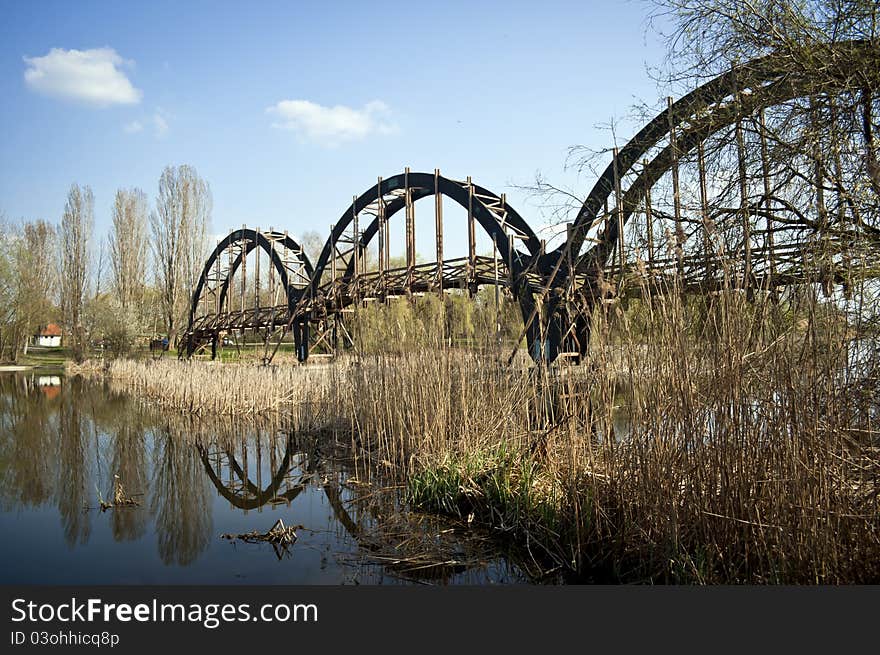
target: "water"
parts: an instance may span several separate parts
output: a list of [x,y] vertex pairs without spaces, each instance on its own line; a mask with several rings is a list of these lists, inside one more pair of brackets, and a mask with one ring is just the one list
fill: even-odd
[[[361,482],[346,445],[326,436],[291,435],[280,422],[196,420],[148,407],[125,395],[112,394],[105,386],[55,374],[17,373],[0,375],[0,558],[0,583],[79,584],[486,584],[528,582],[527,576],[488,537],[461,525],[409,511],[401,502],[399,490],[377,488]],[[267,531],[279,519],[296,528],[298,539],[288,547],[226,539],[222,535]],[[117,474],[125,494],[138,505],[101,510],[99,501],[111,502]]]

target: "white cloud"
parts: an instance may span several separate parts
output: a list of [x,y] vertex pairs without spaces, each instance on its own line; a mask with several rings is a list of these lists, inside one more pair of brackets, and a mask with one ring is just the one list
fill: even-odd
[[279,119],[271,125],[276,128],[291,130],[305,138],[326,146],[335,146],[345,141],[360,140],[371,134],[387,135],[397,131],[397,127],[390,119],[390,109],[385,103],[375,100],[368,103],[361,109],[356,109],[342,105],[327,107],[305,100],[283,100],[265,110]]
[[36,92],[100,107],[118,104],[138,104],[143,92],[133,86],[121,68],[125,66],[132,66],[134,62],[126,61],[110,47],[80,51],[54,48],[42,57],[23,57],[27,67],[24,73],[25,84]]
[[143,131],[143,124],[139,121],[136,120],[131,122],[124,125],[123,130],[127,133],[137,133]]

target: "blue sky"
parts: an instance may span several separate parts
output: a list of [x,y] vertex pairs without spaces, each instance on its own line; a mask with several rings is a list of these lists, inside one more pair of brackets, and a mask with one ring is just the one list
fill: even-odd
[[[514,185],[532,183],[536,173],[585,195],[593,180],[564,170],[567,148],[574,144],[611,145],[611,133],[596,126],[625,116],[636,99],[654,103],[664,94],[649,77],[645,66],[661,64],[664,49],[645,23],[649,7],[643,2],[469,2],[405,3],[357,2],[149,2],[3,2],[0,8],[0,209],[10,220],[42,218],[58,222],[71,183],[90,184],[95,194],[96,235],[106,234],[116,188],[141,187],[153,202],[162,168],[168,165],[191,164],[210,184],[214,201],[211,232],[223,233],[240,224],[325,233],[355,195],[407,166],[459,178],[469,175],[480,184],[502,194],[537,228],[542,222],[540,208]],[[431,224],[431,204],[417,206],[420,252]],[[465,238],[446,218],[448,249],[463,254]],[[619,134],[629,138],[633,126]]]

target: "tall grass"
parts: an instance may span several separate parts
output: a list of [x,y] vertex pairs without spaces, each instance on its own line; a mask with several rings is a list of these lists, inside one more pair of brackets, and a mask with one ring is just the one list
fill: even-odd
[[618,302],[599,305],[595,311],[589,365],[548,369],[503,368],[491,354],[415,344],[399,352],[350,355],[329,366],[268,368],[176,362],[111,364],[110,377],[139,395],[195,412],[237,413],[284,410],[299,427],[347,432],[364,471],[382,470],[402,481],[413,505],[489,525],[524,545],[546,569],[564,570],[576,580],[720,583],[847,583],[880,581],[880,523],[877,363],[875,339],[860,321],[843,315],[837,304],[820,301],[806,288],[780,302],[761,292],[753,298],[732,289],[704,299],[673,293],[624,305]]

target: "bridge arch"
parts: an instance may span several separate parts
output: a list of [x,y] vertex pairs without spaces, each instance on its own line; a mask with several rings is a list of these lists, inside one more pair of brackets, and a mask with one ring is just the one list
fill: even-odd
[[[362,253],[378,234],[381,240],[383,229],[394,216],[421,199],[430,196],[449,198],[468,212],[468,220],[478,224],[494,243],[502,263],[509,269],[513,282],[512,292],[524,317],[529,315],[534,301],[525,276],[541,254],[542,243],[530,226],[504,198],[469,180],[461,181],[441,176],[437,170],[432,174],[407,171],[385,178],[353,200],[333,226],[315,265],[308,296],[301,296],[300,306],[319,297],[341,307],[333,297],[332,284],[337,281],[346,282],[356,277],[356,254],[344,261],[341,276],[337,270],[337,279],[326,279],[339,252],[339,243],[351,244],[351,252]],[[302,310],[292,312],[290,323],[299,344],[308,342],[307,318]],[[362,213],[371,213],[374,217],[361,234],[347,236]],[[530,346],[538,333],[539,326],[535,326],[526,333]],[[525,246],[526,253],[515,247],[518,240]],[[414,257],[414,235],[408,248]],[[474,240],[472,234],[468,242],[472,246]],[[437,254],[442,258],[442,245]],[[471,251],[469,259],[475,254]]]
[[[231,281],[250,253],[257,249],[267,254],[271,265],[278,276],[279,287],[283,292],[288,309],[293,308],[310,282],[313,274],[312,264],[300,244],[287,234],[270,230],[266,232],[244,227],[233,231],[220,241],[205,262],[191,298],[186,344],[188,353],[192,353],[198,339],[210,333],[211,338],[216,338],[217,329],[210,321],[210,316],[221,314],[228,305],[228,294]],[[204,314],[200,317],[198,313],[200,307],[204,308]]]
[[[365,249],[379,232],[380,224],[389,220],[407,206],[406,193],[410,194],[410,203],[431,195],[448,197],[473,215],[475,220],[496,244],[501,259],[506,263],[512,261],[517,273],[524,271],[531,258],[539,254],[541,247],[540,240],[520,214],[501,197],[484,188],[469,181],[459,181],[440,176],[438,170],[433,174],[409,171],[381,180],[355,199],[335,223],[315,265],[311,288],[312,295],[317,293],[334,254],[334,250],[352,224],[355,217],[371,209],[378,210],[375,217],[368,225],[359,240],[359,248]],[[511,233],[526,246],[527,254],[515,249],[511,250],[508,238]],[[348,277],[354,274],[351,262],[347,262],[344,275]]]
[[640,173],[622,196],[622,210],[619,214],[624,225],[640,202],[646,188],[650,187],[673,166],[676,157],[691,151],[707,138],[762,109],[810,94],[860,90],[870,81],[880,82],[880,48],[872,41],[848,41],[827,46],[819,55],[827,57],[823,80],[806,73],[797,74],[784,64],[791,60],[785,54],[771,54],[733,68],[690,92],[656,115],[620,151],[616,158],[609,163],[592,188],[575,219],[569,239],[552,253],[554,261],[571,250],[581,270],[590,264],[603,265],[615,247],[621,227],[617,217],[610,222],[608,233],[582,256],[580,251],[590,229],[598,218],[603,206],[615,193],[615,179],[620,179],[635,167],[649,151],[673,133],[677,133],[676,141],[663,148]]
[[[473,183],[474,195],[482,204],[498,207],[503,207],[509,218],[507,223],[520,234],[528,235],[524,241],[529,257],[524,257],[522,253],[515,254],[514,259],[524,267],[531,257],[538,255],[540,251],[540,241],[528,224],[514,208],[503,199],[487,189]],[[371,221],[363,232],[359,244],[360,249],[364,251],[378,234],[380,221],[377,216]],[[404,198],[396,198],[387,204],[385,210],[385,220],[389,220],[407,206]],[[411,187],[411,202],[415,202],[429,196],[434,195],[434,191],[423,187]],[[503,250],[499,247],[500,260],[507,266],[507,258],[511,253],[509,246],[509,241],[506,237],[500,240],[507,242],[507,247]],[[350,261],[344,273],[343,279],[350,279],[354,274],[354,262]],[[463,203],[449,194],[449,197],[466,210],[467,202]],[[450,181],[454,184],[468,184]],[[493,236],[491,232],[485,231],[489,236]]]
[[[814,72],[792,71],[786,54],[771,54],[735,67],[693,90],[660,112],[618,151],[597,180],[584,201],[571,228],[569,238],[555,250],[542,257],[539,266],[546,279],[542,295],[555,288],[562,288],[575,274],[584,281],[579,299],[581,306],[579,313],[590,313],[593,303],[604,293],[601,281],[603,271],[614,254],[628,221],[644,201],[646,192],[674,167],[682,156],[691,152],[710,137],[770,107],[810,95],[858,91],[880,82],[880,51],[874,41],[849,41],[825,46],[816,56],[824,56],[822,77],[817,77]],[[558,317],[565,324],[555,330],[556,338],[572,329],[571,311],[563,306],[566,301],[559,293],[550,297],[548,315]],[[602,210],[610,205],[609,219],[586,252],[580,253],[588,235],[602,220]],[[579,343],[589,343],[588,321],[574,327],[580,334]],[[620,188],[625,175],[632,179],[625,190]],[[558,341],[549,348],[553,354],[561,349]],[[652,158],[637,170],[644,157],[653,153]],[[538,318],[534,310],[526,325]],[[565,266],[567,260],[574,263],[572,267]]]

